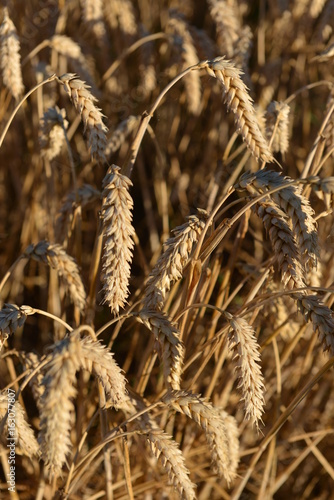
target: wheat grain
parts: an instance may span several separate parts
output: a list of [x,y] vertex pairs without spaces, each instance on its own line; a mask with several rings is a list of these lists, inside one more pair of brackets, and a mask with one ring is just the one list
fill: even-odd
[[211,61],[205,61],[199,64],[207,71],[209,75],[219,80],[223,88],[223,98],[228,110],[231,110],[235,115],[235,123],[237,127],[237,132],[241,134],[249,149],[256,159],[261,159],[266,162],[271,162],[273,158],[268,146],[260,130],[256,117],[251,98],[248,93],[248,90],[241,78],[241,71],[223,57],[218,57]]
[[138,318],[154,335],[159,347],[158,352],[163,362],[163,369],[165,382],[167,386],[177,390],[180,388],[180,384],[184,352],[184,347],[182,342],[179,337],[179,332],[175,325],[170,321],[166,315],[158,311],[143,309],[139,314]]
[[128,293],[128,284],[130,276],[130,268],[132,257],[134,229],[131,222],[132,218],[133,201],[129,193],[129,189],[132,184],[129,178],[121,174],[119,167],[112,165],[109,169],[103,181],[103,202],[102,209],[104,244],[102,275],[104,297],[103,302],[108,304],[112,312],[118,313],[120,307],[124,307]]
[[217,409],[198,395],[188,392],[175,390],[169,392],[162,398],[164,403],[175,410],[186,415],[193,420],[204,430],[210,449],[215,471],[220,477],[224,477],[229,485],[232,483],[236,476],[236,470],[233,468],[236,463],[234,457],[232,462],[230,458],[228,440],[224,419]]
[[144,300],[143,299],[144,308],[151,309],[162,310],[167,292],[170,290],[172,284],[181,279],[183,275],[183,270],[190,256],[194,243],[196,243],[205,226],[208,215],[205,210],[198,210],[198,215],[189,216],[186,223],[173,229],[174,236],[169,238],[164,245],[164,250],[153,269],[146,286]]
[[0,29],[0,65],[2,73],[3,82],[16,100],[19,100],[23,93],[24,89],[20,60],[20,44],[16,29],[11,19],[10,19],[7,6],[3,9],[4,17]]
[[233,358],[236,362],[239,382],[238,387],[242,392],[245,410],[245,419],[250,420],[258,429],[260,421],[262,423],[262,415],[264,411],[264,381],[261,369],[259,347],[253,328],[242,318],[233,316],[228,313],[225,313],[231,327],[228,334],[229,348],[235,353]]
[[27,247],[24,253],[24,257],[33,259],[39,262],[42,262],[57,270],[58,274],[62,279],[73,303],[74,303],[82,313],[86,304],[86,295],[78,267],[74,259],[66,253],[64,249],[59,244],[52,244],[46,241],[42,241],[34,245],[33,244]]
[[107,128],[103,121],[103,116],[100,109],[96,107],[94,103],[97,99],[90,93],[89,89],[90,87],[73,73],[67,73],[56,79],[62,85],[63,85],[66,92],[73,103],[84,124],[84,131],[87,131],[88,137],[88,144],[92,157],[103,164],[106,160],[105,153],[105,149],[107,141],[106,136]]

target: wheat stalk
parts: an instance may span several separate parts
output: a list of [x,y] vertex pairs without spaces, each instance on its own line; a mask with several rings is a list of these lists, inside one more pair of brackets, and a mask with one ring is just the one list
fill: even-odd
[[181,377],[184,354],[184,347],[182,342],[179,337],[179,332],[175,325],[170,321],[166,315],[158,311],[143,309],[139,314],[138,318],[154,335],[159,347],[158,351],[159,355],[163,362],[163,369],[165,382],[167,386],[177,390],[180,388]]
[[183,270],[187,262],[192,251],[193,245],[197,242],[200,235],[205,226],[208,215],[205,210],[198,210],[198,214],[187,217],[187,222],[173,230],[174,236],[169,238],[164,245],[164,250],[153,269],[148,280],[143,301],[143,308],[150,309],[162,310],[166,294],[170,289],[172,284],[181,279],[183,275]]
[[132,225],[132,217],[133,201],[129,193],[129,189],[132,184],[129,178],[121,174],[119,167],[112,165],[109,169],[103,181],[103,202],[102,209],[104,244],[102,275],[104,297],[103,302],[108,304],[112,312],[118,313],[120,307],[124,307],[128,293],[128,284],[130,276],[130,268],[132,257],[134,229]]
[[[169,391],[162,399],[165,404],[177,411],[186,415],[197,423],[204,431],[210,448],[215,471],[220,477],[224,477],[228,484],[232,483],[236,476],[236,469],[234,469],[236,463],[234,456],[231,461],[229,445],[229,438],[227,434],[224,419],[217,409],[198,395],[183,391]],[[233,438],[235,441],[235,434]]]
[[24,92],[20,59],[20,44],[16,29],[11,19],[10,19],[7,6],[3,9],[4,17],[0,27],[0,65],[2,72],[2,76],[4,84],[9,90],[17,102]]
[[105,149],[107,141],[106,136],[107,128],[103,122],[103,116],[100,109],[96,107],[94,103],[97,99],[90,93],[89,89],[90,87],[73,73],[67,73],[56,79],[61,85],[63,85],[66,92],[73,103],[84,124],[84,131],[87,131],[88,139],[88,144],[92,157],[103,164],[106,160],[105,153]]
[[65,252],[61,245],[56,244],[52,244],[46,241],[42,241],[34,245],[33,244],[27,247],[23,255],[24,257],[33,259],[39,262],[43,262],[56,270],[58,274],[62,279],[73,303],[78,307],[81,312],[85,309],[86,301],[86,295],[78,267],[74,259]]
[[242,72],[232,63],[223,57],[218,57],[211,61],[204,61],[198,65],[205,69],[209,75],[219,80],[223,88],[223,98],[228,110],[231,110],[235,115],[235,123],[237,128],[237,132],[241,134],[251,152],[257,160],[260,159],[266,162],[273,162],[273,157],[259,127],[251,98],[247,88],[241,77]]
[[264,379],[261,370],[259,346],[256,339],[254,329],[242,318],[230,315],[229,313],[224,313],[229,322],[231,327],[228,334],[229,348],[235,353],[233,358],[237,364],[237,370],[239,381],[238,388],[242,392],[245,410],[245,418],[253,423],[258,428],[262,418],[264,403]]

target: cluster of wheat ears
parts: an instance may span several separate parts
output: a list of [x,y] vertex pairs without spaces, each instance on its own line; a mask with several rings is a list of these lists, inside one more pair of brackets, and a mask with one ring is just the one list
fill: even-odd
[[[334,106],[334,0],[247,1],[243,0],[52,0],[6,1],[0,17],[0,158],[0,433],[0,496],[16,499],[158,499],[162,498],[211,499],[332,499],[334,475],[334,316],[333,312],[334,254],[333,208]],[[8,389],[15,392],[15,488],[8,490]]]

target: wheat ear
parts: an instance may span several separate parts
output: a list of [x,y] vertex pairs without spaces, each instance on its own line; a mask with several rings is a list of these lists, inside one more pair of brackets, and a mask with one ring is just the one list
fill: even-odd
[[33,259],[39,262],[43,262],[56,270],[63,281],[73,303],[74,303],[82,313],[86,304],[86,295],[78,267],[74,259],[66,253],[64,249],[59,244],[52,244],[46,241],[42,241],[34,245],[30,245],[24,252],[24,257]]
[[135,129],[139,124],[140,120],[140,116],[135,116],[131,115],[121,122],[113,132],[108,140],[108,143],[106,147],[105,153],[107,157],[116,152],[121,146],[127,138]]
[[43,459],[46,467],[51,477],[58,477],[61,473],[62,467],[71,448],[70,432],[74,418],[74,414],[75,410],[73,400],[77,393],[76,386],[76,371],[80,368],[79,359],[79,352],[80,346],[79,337],[73,335],[58,343],[53,347],[52,358],[47,366],[47,371],[43,379],[44,392],[40,401],[40,426],[39,441]]
[[164,250],[153,269],[151,273],[146,286],[144,299],[143,301],[145,309],[151,309],[162,310],[166,294],[170,289],[172,284],[181,279],[183,275],[183,269],[187,262],[192,251],[193,245],[197,242],[199,237],[205,226],[208,215],[205,210],[198,210],[198,214],[187,217],[187,222],[173,230],[174,236],[169,238],[164,245]]
[[93,96],[89,90],[90,87],[73,73],[68,73],[56,78],[58,82],[63,85],[66,92],[80,115],[84,125],[84,130],[87,131],[88,137],[88,144],[92,157],[103,164],[106,160],[105,153],[105,149],[107,141],[106,136],[107,128],[103,122],[103,116],[100,109],[96,107],[94,103],[97,99]]
[[4,304],[4,307],[0,311],[0,352],[4,343],[8,339],[9,335],[13,334],[16,330],[24,324],[28,315],[34,314],[33,309],[28,306],[19,306],[12,304]]
[[289,145],[289,116],[290,108],[287,103],[274,101],[270,103],[267,109],[266,118],[266,134],[268,139],[272,145],[272,150],[275,152],[279,152],[283,155],[287,152]]
[[[181,47],[181,56],[184,63],[184,68],[198,64],[198,55],[187,23],[177,11],[171,11],[171,17],[168,22],[166,29],[167,33],[171,33],[178,38],[178,41]],[[193,71],[185,76],[184,81],[186,92],[188,107],[190,112],[195,115],[199,115],[201,107],[201,82],[199,73]]]
[[170,321],[166,315],[158,311],[143,309],[139,314],[138,318],[154,335],[159,348],[158,351],[160,357],[163,361],[163,370],[165,382],[167,386],[177,390],[180,389],[180,385],[184,353],[184,347],[182,342],[179,337],[179,332],[175,325]]
[[3,11],[4,13],[4,17],[0,29],[0,65],[2,72],[2,76],[4,84],[9,90],[17,102],[24,92],[24,87],[22,77],[20,58],[20,44],[16,29],[8,14],[8,9],[6,6]]
[[281,272],[283,285],[289,289],[301,288],[305,288],[304,275],[304,270],[300,262],[300,254],[293,234],[288,223],[287,217],[283,211],[272,201],[260,202],[253,209],[262,221],[271,242],[275,254],[277,258],[278,266]]
[[238,388],[242,392],[245,410],[245,418],[253,423],[258,429],[264,409],[264,398],[263,394],[264,390],[264,379],[261,371],[259,345],[256,339],[254,329],[242,318],[238,317],[234,317],[228,313],[225,313],[231,327],[228,334],[229,348],[233,351],[234,355],[233,359],[237,362],[236,370],[238,374],[239,381]]
[[97,40],[101,43],[105,40],[106,35],[106,31],[105,26],[103,21],[104,17],[103,10],[103,0],[83,0],[83,17],[84,21],[93,32]]
[[314,332],[317,332],[319,339],[323,345],[325,351],[329,351],[331,356],[334,356],[334,318],[332,310],[322,303],[319,297],[312,295],[304,296],[306,295],[299,294],[297,296],[299,308],[306,320],[312,322]]
[[66,197],[59,211],[56,223],[56,233],[58,241],[63,236],[65,232],[65,228],[71,226],[72,222],[73,222],[75,209],[79,206],[83,208],[93,202],[101,198],[101,192],[89,184],[85,184],[76,190],[71,191]]
[[261,170],[255,173],[246,173],[242,175],[238,183],[240,187],[245,189],[253,196],[257,196],[273,189],[283,186],[281,189],[271,194],[270,197],[289,217],[291,221],[291,225],[298,245],[302,264],[307,267],[316,266],[319,250],[317,232],[317,225],[314,219],[314,212],[310,205],[309,201],[302,195],[301,188],[293,185],[288,185],[284,187],[284,184],[291,182],[290,178],[282,175],[278,172],[267,170]]
[[175,410],[186,415],[193,420],[204,430],[210,449],[215,471],[220,477],[224,477],[229,485],[232,483],[236,476],[236,471],[234,468],[236,464],[235,457],[231,461],[229,446],[229,439],[226,430],[224,419],[217,409],[198,395],[183,391],[170,391],[162,398],[164,403]]
[[256,159],[260,159],[266,162],[273,162],[273,157],[260,129],[253,106],[253,101],[249,95],[247,87],[241,78],[242,72],[231,62],[222,57],[218,57],[211,61],[204,61],[198,66],[205,69],[210,75],[219,80],[223,88],[223,98],[228,110],[230,110],[234,113],[237,130],[241,135],[247,146]]
[[241,25],[239,18],[238,18],[235,5],[231,5],[225,0],[208,0],[209,10],[210,8],[210,14],[216,25],[217,41],[218,49],[221,54],[226,54],[227,58],[232,58],[235,54],[235,47],[240,37]]
[[132,184],[129,178],[121,174],[119,167],[112,165],[109,169],[103,181],[103,195],[102,215],[103,223],[104,245],[102,275],[104,297],[103,302],[107,303],[113,313],[118,313],[120,307],[124,307],[128,293],[128,284],[130,276],[130,269],[132,258],[134,229],[132,225],[132,217],[133,201],[128,190]]
[[176,442],[169,436],[162,431],[155,428],[147,432],[147,440],[153,454],[156,458],[161,460],[163,466],[167,471],[169,479],[169,483],[173,485],[180,495],[180,497],[188,500],[192,500],[196,498],[195,491],[195,485],[190,480],[188,475],[189,473],[184,464],[184,458]]
[[111,352],[104,346],[98,342],[86,337],[80,341],[80,347],[79,351],[80,355],[80,366],[85,369],[97,377],[101,383],[107,396],[110,400],[108,406],[112,406],[117,409],[123,405],[128,399],[126,388],[126,380],[120,369],[116,363]]
[[66,130],[68,126],[68,122],[65,118],[66,114],[65,109],[59,109],[57,105],[53,108],[49,108],[44,114],[40,122],[40,131],[39,142],[42,155],[46,157],[50,161],[60,153],[65,140],[64,130]]
[[196,498],[195,491],[195,486],[191,481],[189,477],[189,471],[186,466],[184,457],[177,442],[160,428],[150,413],[145,412],[146,406],[143,400],[135,396],[130,391],[128,400],[122,410],[127,414],[133,415],[139,412],[142,414],[134,422],[143,432],[154,456],[160,460],[168,475],[169,483],[173,485],[176,490],[179,494],[181,498],[192,500]]
[[15,443],[19,448],[23,454],[30,458],[33,456],[40,456],[39,446],[32,429],[25,419],[25,412],[21,404],[17,401],[10,407],[8,403],[8,393],[4,394],[4,391],[0,396],[0,430],[2,426],[2,422],[8,412],[8,416],[5,423],[6,435],[15,441]]

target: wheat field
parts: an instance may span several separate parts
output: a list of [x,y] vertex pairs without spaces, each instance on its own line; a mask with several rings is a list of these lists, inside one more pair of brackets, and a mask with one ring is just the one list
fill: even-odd
[[331,500],[334,489],[334,232],[333,228],[334,176],[334,0],[247,1],[243,0],[10,0],[1,4],[0,17],[0,467],[0,498],[21,499],[211,499],[237,500],[298,499]]

